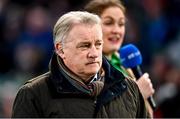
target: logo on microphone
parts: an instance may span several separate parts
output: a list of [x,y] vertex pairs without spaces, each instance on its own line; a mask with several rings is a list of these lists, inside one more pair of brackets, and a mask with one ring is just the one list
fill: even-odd
[[127,58],[130,60],[140,55],[140,52],[138,51],[136,52],[134,52],[128,55]]

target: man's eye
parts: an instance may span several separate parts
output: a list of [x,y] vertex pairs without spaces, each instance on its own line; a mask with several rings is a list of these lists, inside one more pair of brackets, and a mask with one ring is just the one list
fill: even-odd
[[97,46],[101,46],[103,44],[101,43],[96,43]]
[[91,46],[88,44],[83,44],[79,46],[79,48],[84,50],[89,48]]
[[96,43],[96,47],[99,48],[103,45],[102,44],[100,41],[100,43]]
[[82,45],[80,46],[83,47],[87,48],[91,45],[87,44]]

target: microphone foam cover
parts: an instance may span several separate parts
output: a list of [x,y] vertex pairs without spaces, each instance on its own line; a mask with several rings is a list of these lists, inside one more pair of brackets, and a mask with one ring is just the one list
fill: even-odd
[[129,45],[126,45],[121,48],[120,49],[119,51],[122,64],[125,68],[132,68],[137,66],[141,64],[142,64],[142,56],[140,52],[137,47],[132,44],[127,44]]

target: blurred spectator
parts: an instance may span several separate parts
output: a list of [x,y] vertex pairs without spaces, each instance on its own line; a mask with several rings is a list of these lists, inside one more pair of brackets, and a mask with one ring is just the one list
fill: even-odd
[[0,85],[0,105],[1,103],[0,112],[0,118],[6,118],[11,116],[11,110],[13,103],[13,101],[16,95],[17,91],[19,87],[22,83],[21,83],[17,80],[12,81],[14,80],[10,80],[15,77],[12,76],[8,76],[10,77],[4,77],[5,81],[6,80],[5,82],[1,82]]
[[49,61],[52,54],[53,48],[53,41],[51,29],[51,23],[49,15],[47,11],[43,8],[39,6],[35,6],[35,7],[30,8],[27,12],[25,16],[24,23],[24,27],[23,31],[20,35],[19,39],[18,40],[18,44],[24,43],[24,42],[33,44],[33,45],[37,46],[41,50],[43,55],[44,55],[44,68],[48,66],[48,61]]
[[126,16],[127,18],[126,27],[126,31],[124,43],[125,44],[131,43],[136,44],[139,42],[140,38],[140,29],[136,21],[131,13],[128,14],[128,12]]
[[18,5],[14,4],[8,4],[4,9],[2,12],[1,17],[1,22],[0,24],[2,24],[1,30],[0,34],[2,34],[0,37],[1,37],[0,44],[0,54],[1,58],[0,61],[0,73],[5,73],[12,69],[14,65],[12,59],[13,59],[13,55],[16,41],[18,36],[20,33],[21,24],[21,20],[23,12],[21,11],[23,11]]
[[49,2],[48,5],[49,3],[49,9],[50,7],[49,12],[53,13],[51,15],[52,19],[52,23],[55,24],[56,21],[59,17],[60,16],[65,13],[69,11],[70,11],[70,7],[69,0],[53,0],[53,2]]
[[[155,113],[155,117],[164,118],[176,118],[180,117],[180,106],[179,102],[180,98],[180,62],[179,64],[180,58],[180,52],[179,54],[180,48],[180,37],[177,37],[177,40],[176,40],[170,44],[168,46],[164,51],[164,57],[161,58],[165,58],[160,60],[162,63],[162,61],[166,61],[166,67],[164,67],[166,71],[163,75],[165,75],[157,80],[161,80],[161,83],[157,84],[159,85],[155,96],[157,101],[158,107],[157,111]],[[161,73],[158,74],[158,72],[156,72],[156,75],[160,75]],[[157,68],[153,68],[157,71],[158,67]],[[157,61],[155,65],[154,63],[154,67],[157,63]]]
[[[14,71],[17,72],[19,72],[19,74],[23,74],[27,76],[27,77],[22,78],[22,80],[32,78],[32,76],[37,75],[43,72],[43,65],[45,65],[40,62],[42,62],[44,57],[42,52],[43,52],[39,47],[33,44],[27,43],[23,43],[25,44],[20,44],[16,49],[14,57],[15,67]],[[19,81],[21,79],[20,77]]]
[[26,43],[23,44],[20,44],[15,50],[14,63],[15,61],[15,68],[2,77],[0,77],[4,79],[0,84],[0,101],[2,104],[2,108],[3,116],[1,117],[10,117],[11,115],[11,110],[14,98],[15,98],[18,88],[27,80],[41,73],[42,72],[41,63],[43,59],[41,50],[39,48],[32,44]]
[[[165,12],[163,12],[165,6],[164,1],[160,0],[143,0],[141,3],[144,13],[144,18],[143,16],[144,22],[145,23],[141,24],[142,31],[141,29],[141,39],[139,43],[140,44],[140,49],[144,55],[143,56],[144,63],[145,65],[149,65],[152,59],[152,57],[157,51],[161,50],[161,49],[165,43],[167,35],[169,31],[169,23]],[[148,46],[144,45],[141,44],[148,44]]]

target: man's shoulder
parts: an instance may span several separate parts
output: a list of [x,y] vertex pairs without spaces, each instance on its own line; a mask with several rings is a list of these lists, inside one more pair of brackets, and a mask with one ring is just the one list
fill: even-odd
[[25,87],[30,87],[28,88],[33,87],[37,87],[38,86],[39,87],[41,85],[45,85],[46,83],[46,78],[47,80],[50,76],[50,72],[47,72],[43,74],[29,80],[25,82],[26,83],[22,86]]
[[[48,88],[46,78],[47,80],[50,75],[50,72],[46,72],[48,73],[43,74],[32,79],[27,81],[25,84],[20,87],[17,93],[16,99],[15,100],[16,104],[22,104],[24,106],[29,104],[27,103],[31,103],[31,100],[35,100],[34,101],[38,99],[38,100],[42,100],[44,97],[48,97],[46,96],[50,94],[46,92],[48,92]],[[30,106],[32,106],[31,104]]]

